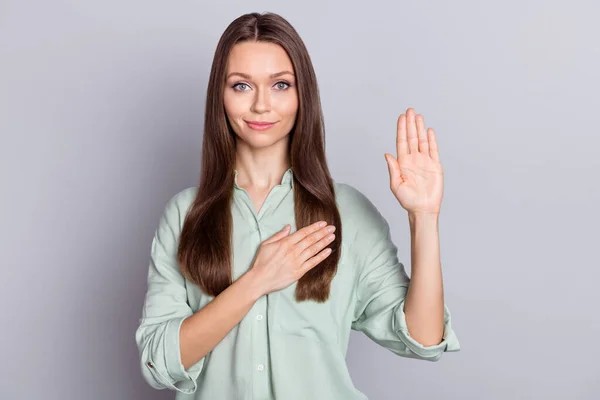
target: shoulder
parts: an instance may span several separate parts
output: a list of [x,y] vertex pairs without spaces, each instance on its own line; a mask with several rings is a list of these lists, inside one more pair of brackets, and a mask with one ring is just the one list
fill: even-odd
[[161,220],[161,223],[165,223],[173,227],[177,226],[182,227],[186,215],[196,196],[198,187],[189,187],[179,191],[170,197],[165,204]]
[[370,207],[372,203],[371,202],[364,193],[355,187],[347,183],[335,182],[334,185],[336,200],[340,206],[347,207],[361,208],[366,207]]
[[336,200],[341,217],[344,230],[344,233],[349,232],[354,236],[360,232],[370,233],[374,231],[379,231],[387,229],[387,222],[379,210],[368,196],[355,187],[347,183],[335,182],[335,186]]
[[167,204],[181,209],[185,209],[189,207],[195,199],[197,192],[198,187],[194,186],[193,187],[189,187],[179,191],[170,198]]

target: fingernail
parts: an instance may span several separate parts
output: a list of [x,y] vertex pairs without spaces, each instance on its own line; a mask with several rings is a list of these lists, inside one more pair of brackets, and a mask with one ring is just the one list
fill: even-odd
[[317,225],[320,227],[324,227],[328,224],[327,223],[326,221],[322,221]]

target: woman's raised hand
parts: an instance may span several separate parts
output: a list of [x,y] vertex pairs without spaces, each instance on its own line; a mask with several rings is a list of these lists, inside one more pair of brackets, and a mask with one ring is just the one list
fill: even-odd
[[262,295],[285,288],[297,281],[308,271],[317,265],[332,253],[330,248],[322,250],[335,239],[334,233],[335,227],[323,221],[319,221],[303,228],[289,235],[290,225],[286,225],[283,229],[260,244],[252,265],[251,270],[260,286]]

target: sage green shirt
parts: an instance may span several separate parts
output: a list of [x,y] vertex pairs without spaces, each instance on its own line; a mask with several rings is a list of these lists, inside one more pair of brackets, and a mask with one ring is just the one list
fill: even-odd
[[[178,239],[186,214],[196,194],[197,187],[187,188],[174,195],[167,203],[152,242],[147,291],[139,326],[135,336],[140,355],[143,377],[154,388],[175,390],[177,399],[225,400],[351,400],[368,398],[353,386],[345,359],[351,329],[365,333],[370,339],[401,357],[437,361],[445,351],[457,351],[461,348],[452,327],[449,309],[444,305],[445,325],[442,343],[432,346],[423,346],[409,335],[404,312],[404,301],[410,280],[397,257],[397,248],[391,240],[388,223],[368,198],[351,185],[335,182],[336,201],[341,215],[343,231],[340,260],[337,273],[332,282],[329,300],[323,304],[310,301],[297,303],[294,298],[296,282],[282,290],[267,294],[258,299],[247,314],[212,351],[187,370],[183,368],[180,357],[179,332],[182,321],[209,303],[214,297],[203,294],[197,286],[184,279],[176,262]],[[231,210],[233,217],[233,279],[237,279],[248,270],[260,243],[273,235],[289,223],[295,232],[294,205],[292,170],[288,168],[280,184],[272,189],[258,213],[245,189],[237,185],[237,171]]]

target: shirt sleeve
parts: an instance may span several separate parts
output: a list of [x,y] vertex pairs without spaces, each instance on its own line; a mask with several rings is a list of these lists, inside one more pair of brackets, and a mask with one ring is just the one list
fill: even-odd
[[360,254],[356,258],[361,267],[357,283],[356,298],[352,329],[363,332],[371,339],[399,356],[434,361],[440,360],[443,352],[460,350],[460,345],[457,337],[451,326],[451,316],[449,308],[444,303],[444,329],[442,342],[436,345],[424,346],[409,335],[404,310],[405,299],[410,281],[403,264],[397,259],[397,248],[391,239],[389,224],[370,201],[365,198],[364,216],[368,219],[361,225],[354,242]]
[[167,204],[160,220],[151,244],[151,254],[147,282],[147,290],[141,318],[135,336],[140,356],[142,375],[151,387],[158,389],[171,389],[188,394],[196,392],[197,386],[197,379],[204,365],[204,358],[200,359],[196,364],[185,370],[181,361],[179,335],[182,322],[194,313],[188,304],[184,278],[179,269],[176,257],[181,223],[184,214],[173,197]]

